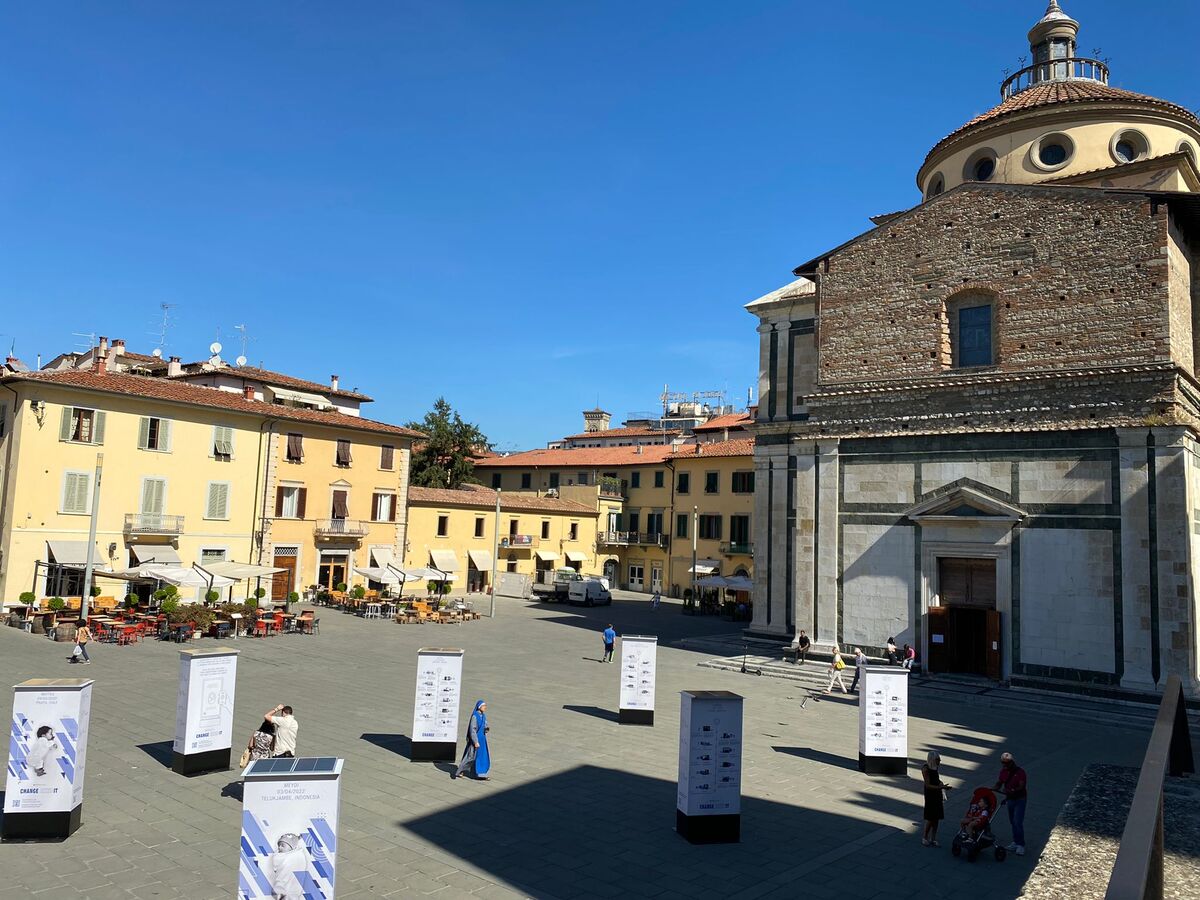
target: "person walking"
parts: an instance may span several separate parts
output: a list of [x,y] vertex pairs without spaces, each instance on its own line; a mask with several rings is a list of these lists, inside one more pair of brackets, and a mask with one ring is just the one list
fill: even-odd
[[610,622],[606,627],[603,633],[604,647],[604,654],[602,662],[611,663],[613,657],[615,641],[618,635]]
[[[86,620],[80,619],[77,623],[77,629],[75,637],[75,644],[79,651],[78,655],[79,661],[83,664],[90,664],[91,660],[88,651],[87,646],[91,639],[91,635],[90,630],[87,625]],[[75,661],[75,654],[73,654],[72,661]]]
[[1003,791],[1005,797],[1004,804],[1007,808],[1013,841],[1005,848],[1019,856],[1025,855],[1024,819],[1027,799],[1027,775],[1024,769],[1019,766],[1010,752],[1004,752],[1001,757],[1001,769],[993,790]]
[[273,753],[274,757],[294,758],[296,752],[297,742],[298,723],[294,715],[292,707],[280,704],[264,714],[264,720],[275,728]]
[[653,610],[658,610],[660,606],[661,600],[661,590],[655,590],[652,597],[651,604]]
[[922,768],[924,803],[923,817],[924,825],[922,844],[927,847],[938,847],[937,834],[938,825],[944,817],[944,797],[951,789],[940,780],[940,754],[935,751],[929,751],[926,764]]
[[456,779],[466,773],[469,768],[476,780],[488,780],[490,776],[490,755],[487,735],[490,730],[486,717],[487,703],[483,700],[478,700],[469,721],[463,754],[457,769],[452,777]]
[[844,694],[848,692],[844,682],[842,672],[846,665],[841,656],[838,645],[834,645],[832,649],[833,654],[829,668],[830,677],[828,687],[822,692],[827,694],[831,692],[835,681],[839,686]]
[[850,693],[858,693],[857,687],[863,670],[868,664],[868,658],[861,648],[856,647],[854,662],[855,670],[850,689]]
[[795,664],[804,664],[811,645],[811,641],[802,628],[797,634],[796,643],[796,655]]

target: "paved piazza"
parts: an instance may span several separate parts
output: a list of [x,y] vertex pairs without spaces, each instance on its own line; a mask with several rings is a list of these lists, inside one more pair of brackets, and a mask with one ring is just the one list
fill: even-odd
[[[611,609],[586,609],[501,600],[498,618],[456,626],[403,626],[322,611],[320,635],[241,640],[235,733],[246,736],[277,701],[296,707],[300,754],[344,756],[337,897],[384,896],[751,898],[811,896],[1008,898],[1018,896],[1060,807],[1086,762],[1138,765],[1146,734],[1141,731],[1061,715],[975,706],[916,689],[912,701],[910,778],[866,777],[857,771],[857,709],[841,697],[800,706],[803,683],[698,667],[709,654],[670,646],[683,637],[738,631],[731,622],[682,616],[674,604],[653,612],[643,600],[618,600]],[[32,677],[87,675],[95,680],[82,828],[65,843],[0,845],[0,897],[225,898],[235,896],[241,803],[237,772],[182,778],[168,768],[175,716],[178,647],[167,643],[96,647],[92,667],[73,667],[65,661],[69,646],[0,627],[0,675],[7,686]],[[680,689],[730,689],[746,696],[742,839],[738,845],[691,846],[673,832]],[[951,823],[943,823],[940,850],[920,845],[920,761],[931,746],[941,749],[946,780],[969,787],[992,781],[1001,749],[1011,749],[1030,772],[1029,855],[969,864],[950,855]],[[408,761],[416,651],[422,645],[466,648],[463,725],[474,698],[487,698],[494,764],[491,782],[451,781],[448,765]],[[657,726],[621,726],[616,723],[618,665],[600,666],[600,630],[610,618],[620,632],[660,635]],[[946,804],[949,819],[960,818],[968,793],[960,789]],[[996,832],[1007,843],[1009,830],[1003,815]]]

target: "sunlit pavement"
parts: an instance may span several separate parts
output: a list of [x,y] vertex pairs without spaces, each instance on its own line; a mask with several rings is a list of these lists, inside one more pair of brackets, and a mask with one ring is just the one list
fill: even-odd
[[[817,897],[1017,897],[1063,801],[1085,763],[1137,765],[1144,747],[1144,732],[1055,716],[965,706],[950,700],[913,700],[909,779],[868,777],[857,772],[857,710],[840,695],[799,706],[807,690],[799,683],[698,667],[712,655],[669,646],[685,636],[736,632],[740,626],[714,618],[682,616],[676,601],[654,612],[645,597],[592,609],[500,599],[496,617],[460,625],[398,625],[321,610],[321,634],[223,642],[240,649],[236,734],[247,735],[274,703],[289,703],[297,710],[300,754],[345,757],[337,896],[729,897]],[[236,771],[183,779],[168,768],[174,726],[178,646],[166,643],[95,647],[90,668],[67,664],[68,646],[0,627],[0,675],[5,686],[33,677],[85,676],[95,679],[82,828],[64,844],[0,845],[0,898],[40,896],[229,898],[236,889],[241,790]],[[728,689],[746,696],[742,843],[692,847],[673,832],[680,689]],[[425,645],[466,648],[463,722],[474,698],[488,700],[494,768],[491,782],[451,781],[448,766],[408,761],[417,649]],[[1029,771],[1028,856],[970,864],[949,855],[950,838],[973,786],[992,783],[1002,749],[1011,750]],[[656,727],[620,726],[616,721],[619,665],[601,665],[601,631],[610,620],[619,632],[660,635]],[[920,764],[930,747],[942,752],[944,778],[964,787],[949,799],[939,850],[920,846]],[[1009,827],[1002,814],[996,832],[1007,843]]]

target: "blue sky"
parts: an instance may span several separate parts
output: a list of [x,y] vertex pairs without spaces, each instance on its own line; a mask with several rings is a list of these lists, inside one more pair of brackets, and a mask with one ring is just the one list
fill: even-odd
[[[75,331],[126,338],[132,350],[154,347],[160,303],[175,303],[166,351],[194,361],[219,334],[232,358],[236,323],[248,326],[250,361],[321,381],[333,373],[376,397],[373,417],[406,422],[443,394],[504,449],[532,447],[581,427],[580,410],[598,402],[618,417],[655,406],[660,390],[726,390],[740,402],[757,375],[756,323],[741,306],[788,280],[791,267],[869,227],[867,217],[916,203],[915,171],[933,142],[997,101],[1003,70],[1028,51],[1024,35],[1046,6],[1041,0],[824,3],[674,0],[285,3],[4,3],[0,4],[0,43],[7,73],[0,86],[0,340],[29,362],[76,346]],[[1112,83],[1198,108],[1200,91],[1186,43],[1162,37],[1197,33],[1200,3],[1066,0],[1065,9],[1082,22],[1081,53],[1100,47],[1113,64]]]

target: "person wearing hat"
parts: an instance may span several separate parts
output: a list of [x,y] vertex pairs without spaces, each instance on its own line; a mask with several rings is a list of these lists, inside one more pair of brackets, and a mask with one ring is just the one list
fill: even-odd
[[1001,769],[993,790],[1004,792],[1005,798],[1004,804],[1007,808],[1013,839],[1006,849],[1020,856],[1025,854],[1025,838],[1023,825],[1027,799],[1027,776],[1025,770],[1017,765],[1012,754],[1005,751],[1001,757]]
[[941,781],[939,772],[940,762],[940,754],[936,751],[929,751],[926,764],[922,768],[924,799],[924,809],[923,813],[924,825],[922,844],[927,847],[931,846],[936,847],[940,846],[936,839],[939,822],[944,818],[944,796],[951,789]]

